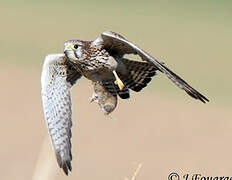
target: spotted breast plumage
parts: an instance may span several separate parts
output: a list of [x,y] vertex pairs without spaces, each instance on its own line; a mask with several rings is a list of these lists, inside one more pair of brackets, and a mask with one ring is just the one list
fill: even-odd
[[[134,44],[115,32],[108,31],[103,33],[94,41],[69,40],[64,43],[64,54],[53,54],[46,56],[42,70],[41,81],[41,91],[44,113],[52,143],[57,159],[59,166],[63,169],[66,174],[72,169],[71,164],[72,157],[71,148],[72,107],[71,96],[71,87],[76,84],[77,80],[83,76],[92,81],[94,92],[91,101],[97,101],[104,114],[109,114],[117,107],[117,98],[127,99],[130,98],[130,90],[137,92],[141,91],[152,79],[152,77],[156,75],[158,71],[166,75],[172,82],[185,91],[188,95],[205,103],[209,100],[191,86],[179,76],[172,71],[163,63],[159,61]],[[136,61],[125,58],[125,54],[134,54],[139,56],[142,61]]]

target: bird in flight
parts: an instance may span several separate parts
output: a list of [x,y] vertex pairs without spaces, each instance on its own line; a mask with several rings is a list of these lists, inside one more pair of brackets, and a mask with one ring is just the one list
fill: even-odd
[[[71,90],[72,86],[76,84],[77,80],[83,76],[92,81],[94,93],[90,101],[96,101],[99,105],[102,111],[106,114],[110,113],[117,107],[117,97],[127,100],[130,96],[130,90],[137,92],[141,91],[151,81],[152,77],[156,75],[158,71],[164,74],[176,85],[181,89],[185,91],[188,95],[205,103],[209,100],[166,66],[155,58],[119,34],[111,31],[107,31],[100,34],[100,35],[95,41],[69,40],[64,43],[64,53],[60,54],[51,54],[46,56],[43,66],[41,78],[41,93],[44,113],[52,143],[56,156],[59,167],[63,169],[66,175],[72,170],[71,163],[72,158],[71,147],[71,141],[72,113]],[[136,61],[125,58],[125,54],[134,54],[139,56],[142,61]]]

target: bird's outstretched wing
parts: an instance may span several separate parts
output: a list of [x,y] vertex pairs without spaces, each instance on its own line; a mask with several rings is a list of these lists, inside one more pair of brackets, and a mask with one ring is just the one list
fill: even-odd
[[138,54],[142,59],[143,60],[154,65],[157,69],[163,73],[174,83],[180,88],[186,91],[190,96],[203,102],[209,101],[208,99],[192,87],[185,81],[179,76],[172,71],[166,66],[162,63],[134,44],[127,40],[122,36],[114,32],[108,31],[106,31],[101,34],[93,43],[96,45],[100,46],[105,49],[113,56],[118,58],[122,58],[125,54]]
[[71,172],[71,162],[72,158],[71,149],[71,139],[72,115],[72,111],[71,94],[70,89],[81,76],[81,74],[77,71],[73,65],[69,63],[64,54],[54,54],[46,56],[43,67],[42,71],[41,80],[41,89],[42,101],[44,113],[52,143],[57,159],[59,165],[64,171],[68,175],[69,169]]

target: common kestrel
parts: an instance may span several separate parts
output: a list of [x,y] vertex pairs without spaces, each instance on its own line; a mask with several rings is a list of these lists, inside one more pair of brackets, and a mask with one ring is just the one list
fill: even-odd
[[[166,66],[131,42],[127,40],[122,36],[113,32],[104,32],[94,41],[70,40],[64,43],[64,54],[51,54],[46,56],[42,70],[41,81],[42,90],[41,90],[44,113],[51,139],[56,155],[59,166],[60,166],[68,176],[68,171],[71,171],[71,162],[72,158],[71,147],[72,108],[71,99],[71,94],[70,90],[77,80],[83,76],[92,81],[94,89],[94,94],[90,101],[97,101],[100,107],[105,114],[109,114],[116,108],[118,95],[121,99],[126,99],[130,97],[129,89],[138,92],[144,88],[159,71],[165,74],[172,82],[185,91],[188,95],[205,103],[208,99],[192,87],[179,76],[172,71]],[[132,54],[139,55],[143,62],[134,61],[123,57],[127,54]]]

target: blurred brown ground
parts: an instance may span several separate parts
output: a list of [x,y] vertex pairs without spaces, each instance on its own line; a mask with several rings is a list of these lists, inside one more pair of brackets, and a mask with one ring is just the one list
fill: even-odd
[[[132,175],[138,164],[143,163],[141,171],[136,179],[167,179],[168,174],[174,171],[182,175],[186,173],[199,173],[207,175],[231,175],[232,130],[231,111],[210,105],[201,103],[187,97],[182,101],[166,97],[160,97],[145,90],[145,92],[137,95],[134,92],[131,99],[127,101],[120,101],[116,111],[111,115],[116,119],[112,120],[101,112],[96,104],[89,104],[88,99],[92,93],[89,83],[85,80],[81,80],[78,86],[73,88],[74,119],[73,136],[72,140],[73,144],[73,171],[67,179],[124,179],[124,177]],[[1,161],[0,168],[1,170],[0,179],[15,179],[20,180],[31,179],[35,170],[37,162],[43,141],[47,134],[47,131],[42,112],[40,96],[40,72],[31,70],[26,71],[22,68],[10,68],[8,67],[0,70],[0,80],[2,85],[0,94],[1,120],[1,126],[0,135],[2,143],[0,157]],[[57,169],[57,174],[55,179],[64,179],[65,175],[57,166],[54,154],[52,154],[52,160],[55,164],[54,168]],[[48,154],[51,149],[50,144],[48,150]]]

